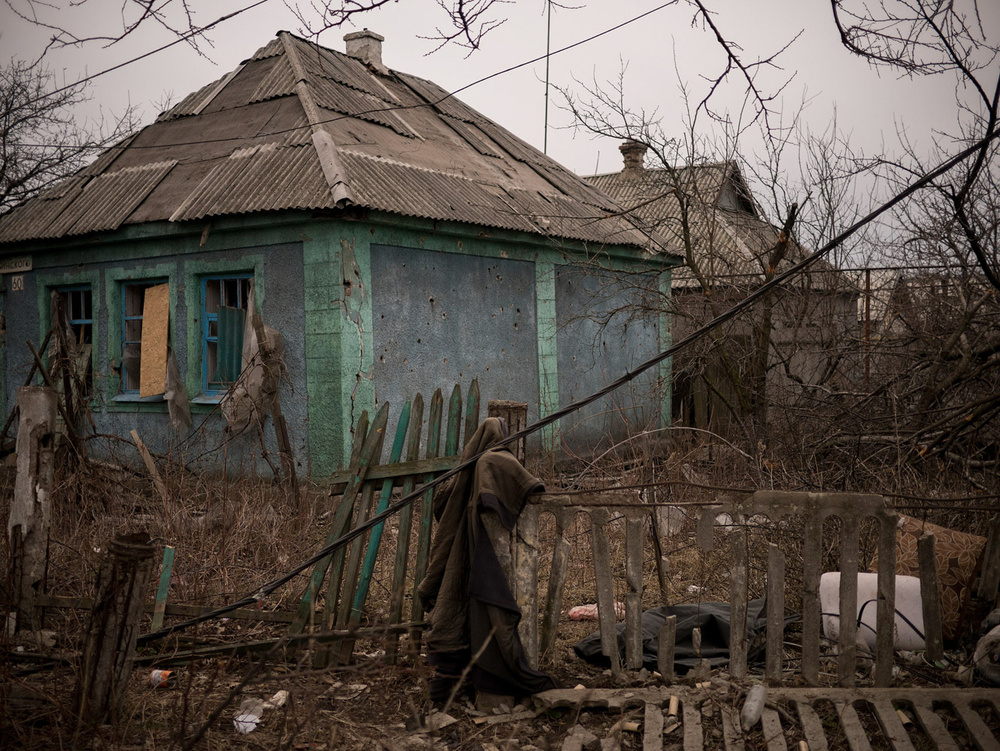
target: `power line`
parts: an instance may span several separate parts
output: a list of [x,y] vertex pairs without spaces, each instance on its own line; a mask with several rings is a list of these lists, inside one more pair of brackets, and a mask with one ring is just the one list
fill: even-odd
[[[427,107],[433,107],[462,92],[493,79],[550,58],[588,43],[645,18],[676,3],[672,0],[611,27],[561,48],[494,72],[450,92],[437,100],[411,105],[392,105],[351,114],[340,114],[336,117],[318,121],[314,124],[322,125],[350,118],[358,118],[368,115]],[[75,87],[163,51],[206,31],[221,23],[267,2],[269,0],[259,0],[251,5],[222,17],[200,29],[191,31],[170,43],[107,69],[81,79],[75,83],[58,88],[24,104],[25,108],[47,97]],[[197,145],[248,140],[244,137],[209,139],[129,147],[134,149]],[[275,136],[310,128],[313,123],[272,132],[267,136]],[[27,146],[43,148],[49,144],[23,144]]]
[[155,49],[93,74],[84,77],[73,83],[55,89],[24,104],[25,107],[64,91],[76,88],[95,79],[125,67],[196,37],[220,24],[268,2],[268,0],[259,0],[243,8],[222,16],[205,26],[190,30],[173,41]]

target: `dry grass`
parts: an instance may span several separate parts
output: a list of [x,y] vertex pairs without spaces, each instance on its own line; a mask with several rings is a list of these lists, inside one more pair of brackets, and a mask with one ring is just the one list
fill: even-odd
[[[146,686],[147,670],[136,670],[126,693],[126,703],[115,722],[79,738],[69,709],[75,677],[72,663],[29,675],[14,675],[29,663],[4,662],[0,743],[4,748],[181,748],[205,726],[197,748],[403,748],[414,720],[426,712],[427,667],[410,653],[403,638],[400,664],[387,667],[381,659],[381,640],[359,640],[355,665],[334,669],[314,670],[309,652],[259,659],[239,658],[203,661],[175,669],[179,680],[173,689],[155,690]],[[187,471],[167,457],[159,463],[170,492],[163,503],[144,474],[113,464],[90,463],[79,469],[62,462],[55,498],[47,592],[64,596],[90,596],[104,548],[118,534],[144,530],[177,549],[169,602],[207,607],[222,605],[251,592],[311,555],[321,545],[334,503],[324,489],[306,486],[300,509],[275,482],[252,476],[210,479]],[[548,487],[588,488],[649,483],[679,483],[658,486],[656,501],[683,504],[712,504],[732,494],[698,486],[761,487],[761,468],[724,448],[678,447],[664,460],[657,446],[628,446],[579,473],[545,477]],[[712,553],[704,554],[694,547],[694,520],[678,517],[676,531],[669,539],[670,580],[667,595],[670,603],[728,601],[730,589],[729,537],[717,530]],[[576,721],[601,730],[620,718],[559,712],[544,715],[530,725],[476,727],[464,721],[437,735],[437,747],[479,749],[486,743],[501,744],[513,737],[546,749]],[[612,685],[608,674],[575,658],[571,646],[596,629],[596,623],[561,619],[555,652],[546,667],[562,685]],[[562,609],[596,600],[589,517],[580,513],[567,531],[572,544]],[[789,561],[800,560],[801,531],[793,525],[748,527],[750,595],[763,595],[767,542],[778,542]],[[362,625],[387,621],[398,525],[394,519],[386,526]],[[178,645],[243,642],[280,636],[285,628],[235,620],[217,620],[186,631]],[[291,692],[289,704],[268,714],[256,732],[237,736],[231,720],[244,696],[267,698],[280,688]],[[44,626],[56,632],[56,652],[71,657],[78,651],[88,612],[49,609]],[[624,519],[615,516],[608,526],[617,599],[624,602]],[[980,533],[987,521],[983,514],[928,508],[928,520]],[[643,607],[662,604],[648,529],[643,572]],[[553,517],[541,515],[539,593],[544,596],[555,529]],[[262,602],[264,609],[294,610],[306,583],[303,574]],[[868,489],[917,494],[918,477],[900,476]],[[35,708],[21,712],[11,702],[12,687],[29,688],[42,698]],[[792,473],[770,467],[769,487],[804,489]],[[0,513],[6,516],[13,485],[13,470],[0,471]],[[828,530],[824,570],[837,567],[836,529]],[[406,593],[412,592],[416,529],[412,530]],[[788,607],[797,607],[794,566],[789,571]],[[722,747],[711,717],[706,717],[709,747]],[[871,530],[863,534],[862,559],[872,554]],[[6,541],[0,549],[0,566],[9,569]],[[409,618],[411,599],[407,594],[403,620]],[[638,748],[635,739],[625,738],[624,748]]]

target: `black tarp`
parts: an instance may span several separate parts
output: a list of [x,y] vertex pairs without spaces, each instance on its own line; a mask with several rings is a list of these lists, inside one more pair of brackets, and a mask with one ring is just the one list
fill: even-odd
[[[703,603],[673,605],[646,610],[642,615],[642,646],[643,666],[650,670],[657,670],[658,636],[667,616],[676,615],[676,629],[674,665],[678,673],[683,673],[694,666],[699,658],[695,654],[692,642],[692,630],[697,627],[701,629],[701,657],[709,660],[713,667],[728,664],[731,629],[729,603],[709,602]],[[763,635],[766,625],[766,598],[749,601],[747,609],[748,659],[753,660],[760,658],[764,652]],[[610,659],[601,653],[600,631],[579,641],[574,647],[577,656],[593,664],[610,666]],[[618,649],[624,662],[626,649],[624,623],[619,623],[616,627]]]

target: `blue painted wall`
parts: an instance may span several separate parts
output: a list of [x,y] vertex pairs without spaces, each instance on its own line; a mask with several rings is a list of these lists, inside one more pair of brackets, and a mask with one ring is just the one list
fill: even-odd
[[[110,260],[82,263],[83,254],[67,252],[36,256],[35,269],[24,275],[24,292],[11,293],[7,277],[4,414],[16,403],[17,387],[23,383],[32,363],[26,340],[38,346],[49,326],[48,289],[69,284],[90,283],[94,321],[94,395],[90,405],[96,433],[125,437],[135,428],[154,453],[174,452],[174,458],[198,468],[232,472],[271,472],[261,458],[260,437],[255,429],[226,441],[225,422],[212,401],[199,402],[201,364],[200,277],[208,273],[257,272],[258,306],[265,322],[284,334],[288,376],[281,389],[282,404],[299,466],[304,469],[307,453],[302,266],[301,243],[185,254],[181,256]],[[126,280],[167,279],[171,286],[170,340],[192,400],[192,429],[179,433],[169,428],[166,403],[121,401],[118,368],[120,361],[120,284]],[[91,441],[90,452],[132,461],[134,452],[130,445],[98,438]],[[270,417],[264,424],[265,445],[278,459]]]
[[[561,407],[597,391],[626,372],[660,352],[657,277],[652,274],[630,274],[563,264],[556,269],[556,301],[559,401]],[[661,395],[658,368],[653,368],[629,384],[560,421],[560,436],[565,449],[584,454],[622,439],[635,430],[659,428]]]
[[[54,243],[25,244],[9,252],[32,254],[35,269],[23,275],[24,290],[15,294],[4,276],[5,345],[2,362],[5,413],[12,407],[32,361],[24,340],[39,342],[48,328],[48,287],[90,282],[94,301],[96,398],[92,406],[97,432],[126,437],[135,428],[155,453],[174,452],[174,458],[194,468],[269,475],[256,430],[227,440],[224,421],[211,403],[197,403],[201,388],[201,278],[207,274],[254,272],[263,319],[284,335],[288,379],[282,384],[281,399],[301,475],[320,481],[346,462],[351,448],[353,421],[386,400],[392,404],[391,430],[402,403],[420,390],[428,404],[435,388],[449,391],[458,382],[466,392],[473,377],[479,379],[483,416],[489,399],[527,401],[530,421],[595,390],[660,350],[656,316],[628,322],[615,308],[634,308],[636,290],[615,286],[616,272],[601,277],[566,264],[575,256],[591,255],[583,248],[566,248],[542,237],[383,215],[321,219],[304,212],[270,216],[230,217],[208,223],[144,225],[93,238],[70,238]],[[166,404],[116,401],[120,302],[116,289],[128,278],[167,278],[171,285],[171,340],[192,399],[194,430],[181,436],[168,427]],[[626,425],[656,424],[658,395],[648,393],[662,369],[560,426],[567,447],[583,449],[588,443],[624,434]],[[632,248],[612,248],[615,268],[635,268],[641,261]],[[106,452],[132,464],[138,460],[130,443],[110,440]],[[558,446],[551,432],[534,435],[535,447]],[[265,447],[276,454],[270,419],[264,425]],[[607,327],[597,319],[611,313]]]
[[435,389],[442,388],[446,402],[452,385],[461,383],[464,395],[471,380],[478,377],[481,396],[481,417],[485,417],[488,399],[527,401],[530,421],[538,418],[539,389],[535,299],[535,273],[534,262],[373,244],[371,248],[371,274],[375,388],[377,402],[390,401],[390,425],[394,425],[400,403],[420,391],[427,405]]

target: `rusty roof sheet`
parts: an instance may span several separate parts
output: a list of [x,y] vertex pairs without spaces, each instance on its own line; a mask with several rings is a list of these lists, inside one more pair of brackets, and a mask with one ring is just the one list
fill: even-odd
[[[645,247],[648,238],[614,200],[428,80],[392,71],[377,73],[358,60],[282,32],[232,72],[190,94],[138,134],[105,153],[76,176],[0,217],[0,243],[73,235],[154,221],[182,222],[216,216],[296,209],[315,210],[336,208],[353,199],[354,205],[404,216],[453,221],[583,241]],[[328,181],[337,176],[339,205]],[[324,142],[323,163],[314,144]]]

